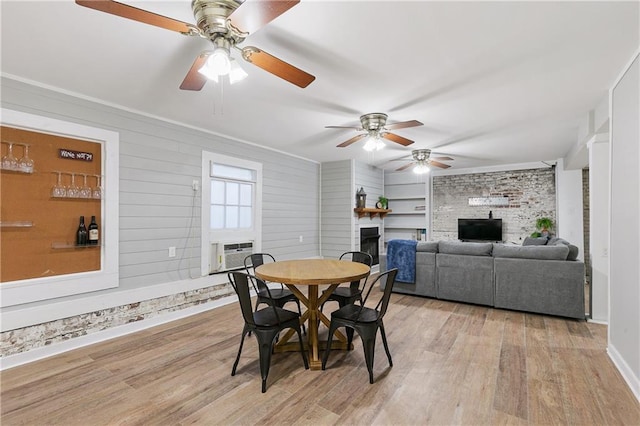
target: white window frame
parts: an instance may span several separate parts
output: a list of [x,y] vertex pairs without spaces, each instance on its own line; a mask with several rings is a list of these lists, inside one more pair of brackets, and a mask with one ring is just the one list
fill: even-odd
[[[236,242],[253,241],[254,252],[261,250],[262,244],[262,164],[257,162],[207,151],[202,151],[202,169],[201,222],[201,276],[209,275],[209,268],[211,244],[215,242]],[[232,229],[212,230],[210,226],[211,202],[211,179],[210,172],[212,163],[222,164],[234,167],[249,169],[255,171],[254,198],[254,205],[252,227],[248,229]]]

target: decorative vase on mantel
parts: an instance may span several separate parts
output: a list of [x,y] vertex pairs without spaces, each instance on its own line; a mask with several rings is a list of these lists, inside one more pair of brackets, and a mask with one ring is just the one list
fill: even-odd
[[378,199],[378,203],[376,203],[376,207],[382,209],[388,209],[388,200],[386,197],[382,196],[381,195]]
[[356,193],[356,208],[365,208],[366,206],[366,194],[362,186]]

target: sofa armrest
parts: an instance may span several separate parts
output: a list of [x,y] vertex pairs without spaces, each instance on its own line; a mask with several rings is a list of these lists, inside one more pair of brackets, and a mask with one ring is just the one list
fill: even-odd
[[[432,252],[416,252],[416,264],[415,283],[405,283],[396,281],[393,288],[393,292],[399,293],[416,295],[432,297],[436,297],[436,288],[435,284],[436,264],[435,258],[436,254]],[[379,257],[380,265],[380,271],[381,273],[387,270],[387,262],[386,255],[384,254]],[[385,290],[382,282],[381,284],[381,290]]]

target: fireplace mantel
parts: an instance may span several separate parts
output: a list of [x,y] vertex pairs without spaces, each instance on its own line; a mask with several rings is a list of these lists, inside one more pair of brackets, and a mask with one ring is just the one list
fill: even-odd
[[381,219],[385,217],[388,213],[392,212],[392,210],[390,209],[365,208],[354,208],[354,212],[358,214],[358,218],[361,218],[366,215],[369,215],[370,219],[372,219],[378,215],[379,215]]

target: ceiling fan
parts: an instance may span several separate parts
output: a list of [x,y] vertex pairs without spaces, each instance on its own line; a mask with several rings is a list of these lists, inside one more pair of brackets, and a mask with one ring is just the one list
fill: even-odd
[[345,126],[325,126],[325,128],[340,128],[355,129],[359,131],[365,131],[365,133],[358,135],[336,146],[339,147],[346,147],[364,138],[369,137],[363,148],[368,151],[378,150],[385,146],[381,139],[383,138],[402,145],[407,146],[415,142],[388,131],[393,130],[412,127],[422,126],[424,124],[416,120],[395,123],[387,125],[386,122],[388,115],[383,113],[370,113],[360,116],[361,127]]
[[300,0],[209,0],[192,0],[191,5],[196,22],[196,26],[112,0],[76,0],[77,4],[92,9],[181,33],[188,36],[198,36],[210,40],[213,45],[213,50],[204,51],[197,57],[180,86],[181,90],[201,91],[208,78],[215,81],[228,74],[231,84],[248,76],[230,55],[231,48],[239,50],[244,60],[303,89],[314,81],[315,77],[283,61],[256,47],[237,47],[249,34],[256,31],[293,7],[298,4]]
[[[413,158],[411,162],[396,169],[396,171],[402,171],[413,168],[414,172],[419,174],[426,173],[429,171],[430,166],[446,169],[452,166],[439,162],[442,161],[453,161],[453,158],[447,156],[431,157],[431,149],[418,149],[412,151],[411,157]],[[394,161],[401,161],[401,159],[397,160],[391,160]]]

